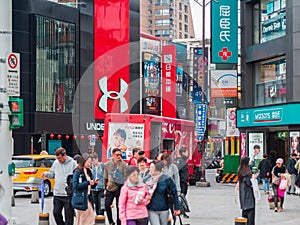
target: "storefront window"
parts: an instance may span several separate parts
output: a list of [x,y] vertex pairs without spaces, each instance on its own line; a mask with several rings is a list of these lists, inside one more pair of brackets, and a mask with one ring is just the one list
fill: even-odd
[[286,33],[286,0],[261,0],[260,5],[256,4],[253,5],[253,24],[254,44],[266,42],[285,35]]
[[255,101],[256,106],[271,104],[283,103],[286,102],[286,57],[281,57],[273,59],[266,61],[260,62],[255,64],[256,90],[256,96]]
[[75,77],[76,73],[75,66],[75,25],[68,23],[52,19],[39,16],[36,16],[36,96],[36,111],[51,112],[71,112],[72,110],[73,99],[75,91]]

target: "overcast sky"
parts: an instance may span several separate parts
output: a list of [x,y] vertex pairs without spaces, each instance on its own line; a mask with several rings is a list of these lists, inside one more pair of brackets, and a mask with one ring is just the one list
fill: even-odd
[[[202,38],[202,7],[196,3],[195,2],[194,0],[190,0],[191,7],[193,19],[194,27],[195,34],[196,38]],[[205,38],[210,38],[210,13],[211,3],[209,3],[205,8],[206,11],[204,12],[206,13],[205,20]],[[198,0],[199,1],[202,5],[202,0]],[[209,0],[205,0],[207,4],[209,1]]]

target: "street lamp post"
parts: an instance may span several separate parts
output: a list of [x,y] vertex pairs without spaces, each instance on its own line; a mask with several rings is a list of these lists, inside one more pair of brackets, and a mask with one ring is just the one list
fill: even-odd
[[[202,7],[202,63],[201,61],[202,69],[202,82],[201,86],[202,90],[202,104],[206,104],[205,101],[205,84],[206,80],[205,67],[205,23],[205,8],[213,1],[218,3],[218,1],[216,0],[209,0],[207,3],[206,0],[202,0],[202,3],[198,2],[201,0],[194,0],[195,3]],[[210,186],[210,183],[206,181],[205,174],[205,157],[204,159],[205,153],[205,136],[204,134],[204,139],[201,146],[202,150],[201,176],[200,179],[199,186]]]

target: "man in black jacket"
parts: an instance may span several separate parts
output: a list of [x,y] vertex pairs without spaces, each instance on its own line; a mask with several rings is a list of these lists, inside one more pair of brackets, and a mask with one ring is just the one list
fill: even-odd
[[[177,165],[179,171],[180,183],[181,192],[185,197],[187,194],[188,186],[188,182],[189,178],[187,161],[188,159],[188,151],[186,147],[182,147],[179,151],[179,156],[176,161],[176,165]],[[189,216],[185,213],[187,212],[182,212],[184,217],[189,218]]]
[[298,154],[293,153],[291,157],[291,159],[290,157],[287,163],[287,169],[289,174],[291,174],[291,185],[288,187],[287,194],[295,194],[295,183],[297,175],[297,171],[295,167],[295,165],[297,161],[296,159],[297,155]]
[[268,156],[265,152],[265,154],[263,154],[263,158],[260,162],[258,166],[260,177],[261,181],[262,179],[264,193],[267,194],[269,194],[270,182],[272,166],[270,160],[269,161]]

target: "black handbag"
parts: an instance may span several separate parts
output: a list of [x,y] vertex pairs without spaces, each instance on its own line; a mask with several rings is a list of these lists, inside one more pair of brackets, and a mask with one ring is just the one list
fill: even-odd
[[167,201],[169,205],[173,205],[174,203],[174,198],[169,187],[167,187]]

